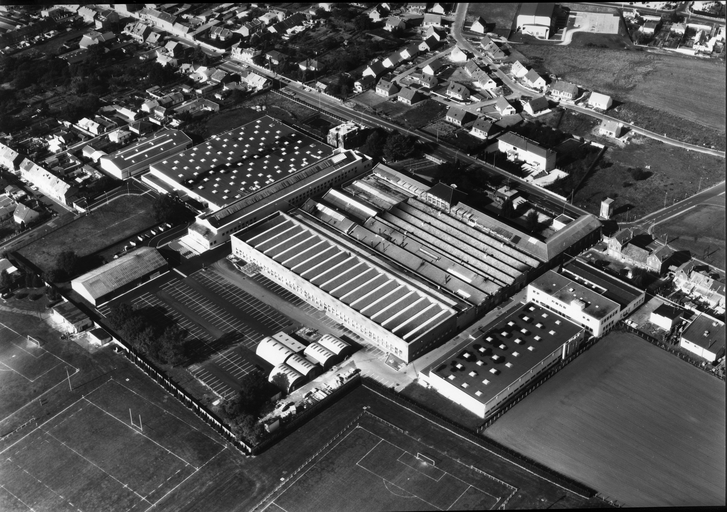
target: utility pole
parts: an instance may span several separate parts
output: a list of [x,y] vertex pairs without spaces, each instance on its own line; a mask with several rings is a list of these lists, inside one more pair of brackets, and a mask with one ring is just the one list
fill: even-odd
[[668,192],[666,190],[665,192],[664,205],[664,209],[666,206],[667,196]]
[[701,176],[700,178],[698,188],[698,192],[696,193],[699,193],[701,189],[701,182],[703,178]]

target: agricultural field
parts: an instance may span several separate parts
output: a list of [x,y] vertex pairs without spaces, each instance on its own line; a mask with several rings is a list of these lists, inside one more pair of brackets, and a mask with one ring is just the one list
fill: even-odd
[[723,382],[633,335],[621,332],[612,332],[514,407],[486,430],[486,435],[589,486],[629,507],[717,506],[725,503],[725,395]]
[[129,195],[119,197],[95,209],[91,214],[79,218],[67,225],[24,247],[19,251],[22,255],[44,271],[48,271],[55,267],[57,256],[64,251],[75,251],[78,257],[83,257],[93,254],[108,246],[112,245],[156,224],[153,214],[153,201],[149,196]]
[[421,128],[427,124],[433,119],[438,119],[443,117],[446,113],[447,107],[441,103],[433,100],[427,99],[411,107],[396,119],[400,123],[410,130],[415,130]]
[[[522,45],[518,49],[529,60],[525,64],[532,66],[538,71],[547,71],[589,89],[613,96],[617,104],[613,116],[621,110],[633,112],[635,119],[623,119],[660,133],[667,133],[680,140],[713,143],[724,137],[726,84],[724,79],[725,63],[708,60],[632,51],[611,50],[545,45]],[[684,121],[675,124],[671,116]],[[647,109],[655,111],[650,116]]]
[[725,248],[725,209],[724,196],[720,196],[714,199],[721,201],[721,204],[702,204],[674,219],[655,225],[654,230],[655,236],[662,237],[668,233],[670,247],[677,250],[689,250],[692,256],[724,270],[726,257]]
[[[700,185],[702,190],[724,180],[724,160],[714,156],[696,153],[641,137],[635,137],[623,148],[611,147],[605,152],[601,160],[602,164],[589,174],[575,195],[574,202],[591,213],[598,214],[601,200],[607,197],[614,198],[615,220],[620,221],[637,218],[664,207],[665,199],[667,206],[696,193]],[[636,181],[630,169],[639,169],[644,171],[643,177]]]

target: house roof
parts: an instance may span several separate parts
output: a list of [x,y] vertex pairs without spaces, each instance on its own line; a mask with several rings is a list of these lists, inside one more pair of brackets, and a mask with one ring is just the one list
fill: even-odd
[[596,92],[592,92],[588,100],[589,104],[603,104],[607,103],[610,99],[610,96],[606,95]]
[[495,104],[496,108],[500,111],[507,109],[512,107],[512,106],[507,99],[503,96],[499,96]]
[[409,100],[412,103],[419,93],[417,90],[409,87],[405,87],[399,92],[398,96],[405,99]]
[[453,92],[461,95],[466,93],[470,91],[469,90],[468,88],[462,84],[455,82],[450,82],[450,83],[447,89],[447,92]]
[[442,60],[438,58],[433,60],[433,61],[426,65],[424,69],[428,68],[432,70],[432,71],[436,71],[441,68],[445,64],[441,61]]
[[388,91],[391,92],[395,89],[399,90],[398,89],[398,87],[395,82],[384,79],[380,79],[377,85],[377,89],[380,88]]
[[466,196],[466,194],[442,182],[436,184],[427,191],[427,193],[433,195],[446,202],[451,207],[464,200]]
[[[430,50],[435,49],[440,44],[438,39],[437,38],[433,36],[428,36],[430,37],[425,38],[423,42],[420,44],[425,44]],[[429,27],[432,28],[434,27]]]
[[384,66],[382,62],[378,60],[377,60],[369,64],[368,68],[378,76],[380,74],[384,72],[386,68]]
[[29,207],[21,203],[18,203],[13,214],[14,218],[18,223],[23,222],[27,224],[31,221],[38,217],[40,214],[36,211]]
[[410,55],[415,55],[419,53],[420,52],[418,43],[412,43],[404,48],[400,53],[402,54],[406,52]]
[[622,309],[633,303],[636,299],[644,294],[644,291],[592,266],[579,258],[572,260],[563,267],[563,274],[573,279],[582,284],[585,284],[591,287],[595,286],[599,288],[604,296],[620,305]]
[[478,71],[482,71],[481,70],[474,60],[470,60],[465,63],[464,69],[471,75]]
[[532,69],[528,71],[524,78],[528,81],[528,82],[533,83],[541,79],[541,76],[536,72]]
[[611,132],[617,133],[616,132],[620,127],[621,125],[622,124],[614,120],[604,120],[601,124],[601,129]]
[[576,96],[578,92],[578,88],[576,85],[569,82],[558,80],[551,87],[551,91],[557,91],[566,93],[570,93],[572,96]]
[[674,320],[678,318],[682,315],[682,311],[678,308],[666,304],[662,304],[654,310],[652,314],[664,317],[669,319]]
[[438,84],[439,80],[435,75],[433,75],[423,74],[421,79],[420,80],[421,82],[426,84],[432,87]]
[[466,116],[467,111],[458,107],[452,106],[447,110],[446,117],[462,122]]
[[75,324],[82,321],[89,320],[89,317],[85,314],[76,306],[73,303],[66,301],[54,307],[53,310],[66,321],[72,324]]
[[434,23],[441,24],[442,18],[443,17],[439,14],[425,13],[423,19],[423,23],[427,24],[425,23],[429,22]]
[[385,25],[390,26],[397,27],[403,24],[405,24],[403,20],[401,18],[394,16],[390,16],[392,17],[387,18]]
[[549,105],[548,100],[543,96],[538,96],[538,97],[531,99],[528,103],[533,112],[537,112],[548,109]]
[[488,134],[492,131],[495,126],[491,121],[486,118],[482,117],[478,117],[472,127],[473,130],[478,130]]
[[369,85],[371,83],[375,81],[374,77],[370,75],[366,75],[355,82],[358,83],[363,86]]

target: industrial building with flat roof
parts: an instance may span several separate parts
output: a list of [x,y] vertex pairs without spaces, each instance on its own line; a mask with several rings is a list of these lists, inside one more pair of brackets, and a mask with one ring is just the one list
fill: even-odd
[[696,355],[710,362],[714,362],[725,355],[725,343],[727,332],[724,322],[713,318],[705,314],[701,314],[681,333],[680,346],[692,352]]
[[371,158],[351,150],[338,150],[335,154],[299,170],[292,174],[285,174],[281,180],[276,181],[216,212],[202,214],[190,225],[187,235],[182,239],[183,243],[195,252],[201,253],[229,241],[231,234],[252,224],[279,210],[285,210],[299,206],[307,199],[370,170],[372,163]]
[[562,274],[551,270],[531,282],[527,288],[527,300],[563,315],[570,320],[584,327],[592,336],[601,337],[645,301],[645,292],[618,280],[578,259],[574,259],[563,267]]
[[101,169],[113,177],[119,179],[125,179],[142,173],[148,170],[149,166],[163,159],[180,152],[192,145],[192,140],[180,130],[162,130],[149,138],[138,142],[104,157],[99,158]]
[[326,312],[332,317],[364,337],[376,346],[406,362],[411,361],[453,332],[457,323],[457,301],[449,300],[435,289],[396,274],[361,250],[337,237],[301,211],[296,217],[280,212],[245,230],[232,235],[232,250],[234,255],[258,266],[262,273]]
[[497,411],[499,407],[525,389],[528,384],[548,369],[574,352],[583,339],[584,329],[561,316],[532,303],[528,303],[497,319],[457,348],[455,354],[449,353],[431,366],[428,376],[429,385],[446,397],[484,419]]
[[210,212],[216,211],[271,184],[281,180],[307,166],[332,155],[333,149],[267,115],[232,130],[211,137],[203,143],[172,157],[154,163],[151,167],[151,173],[168,187],[203,203]]
[[167,270],[169,265],[156,248],[140,247],[134,251],[81,276],[71,281],[72,289],[87,301],[96,306],[132,289],[139,284],[152,278]]

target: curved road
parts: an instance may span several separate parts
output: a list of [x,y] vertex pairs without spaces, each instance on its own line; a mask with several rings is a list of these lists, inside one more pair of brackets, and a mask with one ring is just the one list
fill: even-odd
[[[632,125],[629,125],[620,120],[604,114],[602,114],[586,108],[561,102],[560,106],[603,120],[610,120],[621,123],[627,126],[634,132],[652,138],[661,142],[683,148],[689,150],[725,158],[725,151],[722,151],[690,144],[657,134],[647,129]],[[452,27],[452,34],[457,43],[469,50],[479,57],[485,56],[478,50],[462,35],[462,31],[467,10],[468,3],[460,3],[457,7],[455,22]],[[495,68],[498,76],[510,89],[525,95],[532,95],[532,92],[518,84],[511,79],[503,72],[499,68]]]

